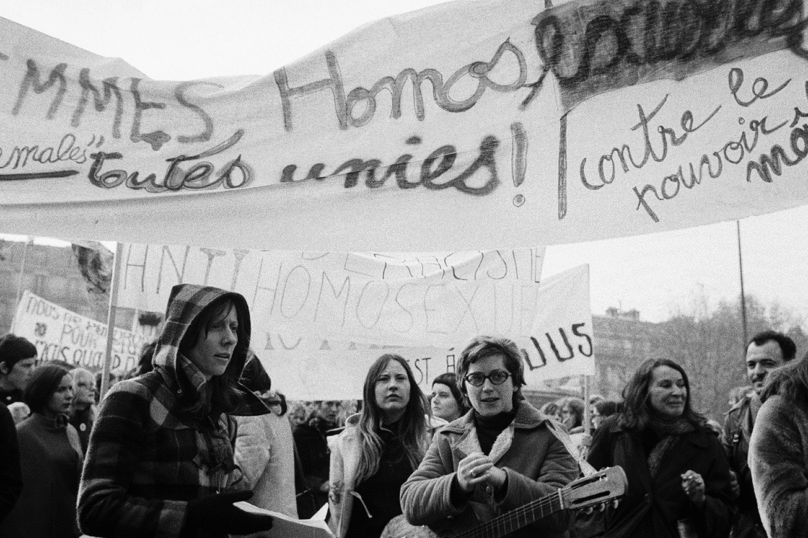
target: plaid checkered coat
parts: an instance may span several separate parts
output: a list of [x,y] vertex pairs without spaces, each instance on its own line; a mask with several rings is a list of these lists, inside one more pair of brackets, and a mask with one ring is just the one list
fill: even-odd
[[[187,536],[183,529],[188,501],[233,487],[242,475],[234,463],[235,419],[225,414],[200,420],[184,410],[182,403],[195,394],[206,381],[201,372],[179,352],[179,345],[191,322],[211,302],[224,295],[231,297],[236,305],[240,324],[250,333],[250,318],[246,300],[240,295],[209,287],[178,285],[173,288],[166,315],[166,322],[154,355],[154,370],[142,376],[116,384],[102,402],[91,435],[80,487],[78,505],[79,524],[85,534],[100,537],[167,537]],[[245,388],[245,407],[238,415],[266,414],[269,410]],[[239,341],[228,369],[243,370],[248,352],[249,342]],[[206,536],[203,530],[197,536]]]

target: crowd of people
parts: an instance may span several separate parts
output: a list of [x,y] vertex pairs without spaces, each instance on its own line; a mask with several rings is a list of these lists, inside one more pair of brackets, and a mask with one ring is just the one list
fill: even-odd
[[172,290],[161,335],[145,352],[135,375],[117,382],[100,401],[97,375],[53,360],[38,365],[36,346],[10,333],[0,340],[0,537],[208,537],[264,533],[273,527],[273,516],[246,508],[245,503],[293,518],[323,517],[336,538],[397,538],[473,529],[530,503],[556,496],[559,490],[598,469],[620,466],[628,480],[620,503],[592,513],[561,510],[508,526],[508,536],[589,537],[789,537],[801,535],[808,519],[808,356],[798,360],[795,343],[784,334],[768,330],[751,338],[744,357],[749,386],[733,392],[723,426],[694,409],[688,373],[675,361],[654,357],[640,364],[625,386],[620,401],[566,397],[535,408],[521,392],[525,385],[523,352],[508,338],[477,336],[462,350],[454,371],[435,376],[429,394],[422,391],[405,356],[384,353],[368,368],[360,401],[287,402],[250,346],[251,322],[247,302],[240,294],[204,286],[178,285]]

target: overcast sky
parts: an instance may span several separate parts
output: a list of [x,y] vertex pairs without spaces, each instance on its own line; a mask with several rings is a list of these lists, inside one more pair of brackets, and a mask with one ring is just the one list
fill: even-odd
[[[386,1],[382,0],[228,0],[147,0],[0,0],[0,15],[103,56],[120,57],[153,79],[181,80],[224,75],[267,74],[369,21],[439,3],[431,0]],[[639,310],[644,321],[659,321],[678,311],[689,312],[696,298],[706,296],[714,306],[719,300],[737,297],[740,291],[736,223],[727,223],[660,234],[548,248],[545,264],[545,275],[586,263],[590,264],[592,305],[594,313],[603,313],[609,306]],[[776,301],[808,319],[808,211],[805,207],[741,221],[741,231],[746,291],[767,302]]]

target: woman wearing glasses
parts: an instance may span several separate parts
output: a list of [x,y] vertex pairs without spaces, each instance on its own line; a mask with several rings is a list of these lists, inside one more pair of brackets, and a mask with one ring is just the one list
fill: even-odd
[[[463,531],[556,491],[578,477],[579,471],[575,458],[566,448],[554,423],[523,399],[520,388],[524,384],[522,354],[510,339],[481,336],[474,339],[462,352],[457,367],[459,388],[474,410],[437,432],[425,458],[401,489],[401,505],[405,516],[412,525],[427,525],[439,534],[444,530]],[[563,511],[508,535],[513,537],[536,536],[564,536],[571,522],[567,514]]]

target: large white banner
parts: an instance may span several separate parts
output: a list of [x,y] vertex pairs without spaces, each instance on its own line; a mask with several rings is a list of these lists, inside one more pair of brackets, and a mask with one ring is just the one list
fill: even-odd
[[459,0],[367,25],[292,64],[265,75],[185,81],[154,81],[120,60],[100,57],[3,19],[0,23],[0,230],[11,233],[132,242],[327,251],[429,251],[551,244],[660,231],[785,209],[808,202],[805,159],[808,150],[804,0],[710,0],[575,0],[554,6],[533,0]]
[[129,244],[123,247],[117,305],[140,309],[164,312],[172,285],[183,283],[211,285],[241,293],[249,303],[253,327],[253,347],[257,350],[314,350],[336,346],[335,342],[422,347],[427,346],[450,347],[479,333],[528,334],[543,304],[539,298],[539,283],[545,247],[508,250],[425,253],[419,254],[262,251],[181,246]]
[[[39,361],[59,360],[95,371],[102,370],[106,351],[108,325],[78,314],[39,297],[26,289],[17,308],[13,322],[12,330],[15,334],[26,338],[36,346]],[[110,369],[119,374],[136,367],[141,347],[150,340],[147,335],[115,328]]]
[[[274,387],[293,399],[361,399],[363,382],[371,363],[383,353],[395,353],[404,357],[409,363],[422,390],[429,394],[433,378],[442,373],[455,371],[456,362],[468,340],[464,338],[445,348],[401,348],[347,344],[343,342],[330,342],[326,350],[284,350],[255,348],[272,379]],[[523,352],[525,377],[529,389],[541,389],[543,380],[580,375],[595,375],[595,353],[589,296],[589,277],[588,266],[581,266],[545,280],[538,287],[536,302],[539,306],[533,323],[522,331],[500,334],[514,340]]]

